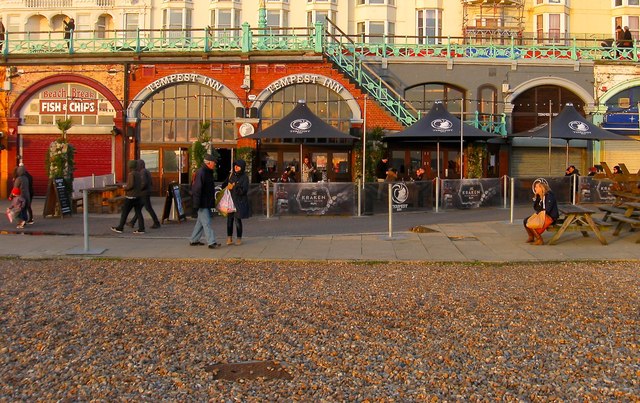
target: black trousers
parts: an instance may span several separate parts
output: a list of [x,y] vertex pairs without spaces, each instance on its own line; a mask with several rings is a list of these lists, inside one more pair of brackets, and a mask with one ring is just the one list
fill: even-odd
[[[151,203],[150,195],[147,195],[141,198],[142,200],[143,206],[149,214],[153,220],[154,224],[159,225],[160,223]],[[134,226],[138,219],[138,215],[136,214],[132,220],[130,225]]]
[[235,221],[236,231],[236,235],[238,239],[242,238],[243,230],[242,222],[240,218],[236,217],[236,213],[232,213],[227,214],[227,236],[230,237],[233,235],[233,231],[234,223]]
[[132,209],[135,209],[135,215],[139,217],[139,222],[138,231],[145,231],[144,219],[142,216],[142,211],[143,203],[141,198],[131,198],[125,197],[124,205],[122,210],[119,225],[116,227],[121,230],[123,229],[126,222],[128,216]]

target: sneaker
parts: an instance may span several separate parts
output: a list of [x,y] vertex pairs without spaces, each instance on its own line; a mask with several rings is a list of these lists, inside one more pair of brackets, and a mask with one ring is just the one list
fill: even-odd
[[27,222],[28,225],[33,225],[34,223],[34,221],[32,220],[28,221]]
[[25,228],[25,222],[21,222],[23,223],[18,224],[16,228],[18,229],[22,229]]
[[189,245],[192,246],[201,246],[205,244],[199,241],[196,242],[190,242]]
[[209,249],[213,249],[217,248],[221,246],[222,245],[218,243],[214,243],[209,245],[208,246]]
[[159,223],[155,223],[150,227],[153,229],[161,228],[160,227],[161,225]]
[[111,230],[114,232],[118,233],[122,233],[123,231],[124,230],[117,228],[119,227],[111,227]]
[[241,245],[242,243],[242,242],[241,238],[238,238],[235,243],[235,245]]
[[143,230],[137,230],[133,231],[133,234],[145,234],[145,231]]

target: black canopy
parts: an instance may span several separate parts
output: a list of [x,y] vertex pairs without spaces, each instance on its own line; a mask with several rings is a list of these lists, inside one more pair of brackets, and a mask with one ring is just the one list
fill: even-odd
[[[631,138],[626,136],[616,134],[603,129],[589,122],[576,110],[572,104],[567,104],[557,116],[551,120],[551,139],[563,139],[567,141],[574,140],[631,140]],[[548,122],[526,131],[508,135],[508,137],[514,137],[549,138],[549,131]]]
[[344,133],[327,123],[317,116],[308,108],[304,102],[299,102],[292,111],[276,123],[263,130],[247,136],[244,138],[257,139],[294,139],[302,141],[308,139],[357,139],[357,137]]
[[437,142],[437,171],[439,176],[440,170],[440,154],[439,150],[441,142],[460,142],[461,152],[462,155],[462,144],[464,140],[486,140],[500,137],[499,135],[483,131],[472,126],[465,124],[458,118],[447,111],[442,102],[438,101],[433,106],[429,112],[412,125],[403,131],[385,136],[382,140],[391,143],[412,143],[433,142]]
[[461,125],[464,124],[462,133],[463,139],[478,140],[485,140],[499,137],[499,135],[487,132],[461,122],[461,120],[450,113],[446,110],[442,102],[436,102],[428,113],[422,117],[415,123],[401,132],[390,134],[384,137],[382,141],[393,142],[400,142],[409,141],[413,142],[438,141],[460,141],[461,133]]

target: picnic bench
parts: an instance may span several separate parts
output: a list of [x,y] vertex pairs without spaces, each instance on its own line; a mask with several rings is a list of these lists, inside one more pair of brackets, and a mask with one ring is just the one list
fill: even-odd
[[610,228],[611,224],[591,217],[596,211],[576,205],[559,205],[558,209],[561,215],[556,224],[547,228],[548,231],[555,231],[554,236],[549,240],[548,245],[554,245],[566,231],[576,231],[581,232],[584,237],[589,237],[589,231],[593,232],[602,245],[607,245],[607,242],[601,232]]
[[106,212],[111,214],[120,212],[124,202],[124,190],[121,186],[113,185],[102,187],[88,189],[88,204],[87,208],[89,213],[102,214]]
[[[603,215],[602,221],[607,222],[607,221],[613,213],[614,214],[623,215],[625,214],[627,210],[625,208],[612,205],[607,205],[603,206],[598,206],[599,210],[604,212],[604,217]],[[632,216],[635,216],[640,217],[640,210],[632,212]]]
[[[640,219],[637,214],[640,214],[640,202],[629,202],[622,204],[625,209],[624,214],[617,213],[611,214],[611,218],[613,221],[617,221],[617,224],[613,234],[615,236],[619,235],[624,226],[628,224],[630,228],[630,231],[640,228]],[[640,243],[640,236],[639,236],[635,243]]]

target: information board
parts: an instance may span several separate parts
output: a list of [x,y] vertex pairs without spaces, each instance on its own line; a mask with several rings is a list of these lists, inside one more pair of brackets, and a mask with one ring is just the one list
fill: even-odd
[[66,184],[64,178],[56,178],[51,180],[48,187],[45,203],[44,216],[59,216],[63,217],[66,215],[72,215],[72,210],[70,197],[66,187]]
[[163,222],[168,219],[172,208],[173,206],[176,210],[178,218],[178,221],[186,220],[186,216],[183,201],[179,184],[175,182],[171,182],[168,188],[163,211],[162,220]]

